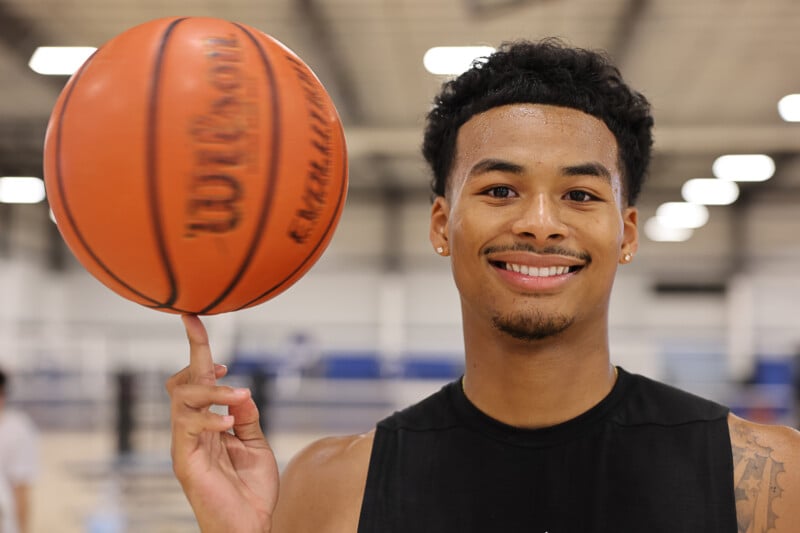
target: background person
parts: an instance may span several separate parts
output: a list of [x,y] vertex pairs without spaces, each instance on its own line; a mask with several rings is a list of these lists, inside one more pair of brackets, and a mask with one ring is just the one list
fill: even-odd
[[7,374],[0,369],[0,518],[3,526],[2,533],[28,533],[30,529],[31,503],[31,491],[38,469],[38,436],[34,424],[25,413],[7,406]]

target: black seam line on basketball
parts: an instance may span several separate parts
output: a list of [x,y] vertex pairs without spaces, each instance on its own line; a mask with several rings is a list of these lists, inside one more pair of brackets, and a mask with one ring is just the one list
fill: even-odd
[[[324,232],[316,244],[311,252],[301,264],[282,280],[256,298],[235,310],[244,309],[262,300],[282,286],[285,282],[293,277],[298,272],[303,269],[326,240],[329,233],[333,231],[341,215],[342,205],[346,196],[348,185],[348,170],[347,157],[345,154],[344,166],[343,166],[341,183],[335,211],[338,215],[329,220]],[[344,140],[344,133],[341,124],[339,128],[341,138]]]
[[193,310],[180,308],[173,305],[167,305],[156,303],[152,305],[145,305],[145,307],[156,310],[169,311],[173,311],[179,314],[196,314],[196,311]]
[[174,306],[167,306],[160,304],[156,304],[154,305],[146,305],[145,307],[155,310],[164,311],[173,311],[178,314],[194,314],[195,312],[191,310],[184,309],[178,308]]
[[165,301],[161,303],[160,307],[169,307],[177,300],[178,292],[177,280],[170,259],[164,237],[158,189],[158,114],[159,110],[158,103],[161,81],[161,76],[167,44],[176,26],[188,18],[182,17],[171,22],[162,35],[156,56],[151,79],[148,110],[148,122],[146,130],[145,155],[147,166],[147,181],[152,227],[161,261],[167,275],[170,291]]
[[96,264],[117,283],[140,298],[150,302],[157,303],[156,299],[151,298],[132,287],[118,277],[99,257],[88,243],[81,232],[70,208],[65,188],[62,169],[62,133],[65,114],[72,94],[85,70],[91,62],[98,50],[87,60],[75,74],[60,110],[58,120],[58,126],[56,132],[56,152],[55,156],[56,172],[56,180],[63,208],[69,223],[75,235],[84,249]]
[[269,154],[271,154],[267,179],[267,184],[262,202],[262,209],[248,250],[234,277],[221,294],[197,314],[208,313],[228,296],[241,279],[249,266],[257,248],[268,220],[274,200],[280,156],[281,145],[280,132],[281,121],[280,104],[277,84],[275,78],[275,73],[269,58],[257,39],[244,27],[237,23],[232,23],[250,39],[258,51],[262,61],[271,92],[271,107],[273,112],[272,127],[272,140]]

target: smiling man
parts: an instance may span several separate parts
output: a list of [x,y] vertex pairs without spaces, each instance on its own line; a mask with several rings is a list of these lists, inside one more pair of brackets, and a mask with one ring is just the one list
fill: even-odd
[[[612,366],[608,335],[609,299],[618,266],[633,261],[638,243],[636,202],[650,157],[652,120],[647,101],[624,84],[617,70],[600,54],[545,41],[511,43],[458,78],[445,84],[428,118],[423,151],[434,172],[430,240],[436,252],[449,258],[461,301],[466,369],[462,378],[423,401],[379,422],[375,430],[363,435],[325,439],[304,450],[288,466],[279,485],[274,458],[258,426],[258,413],[248,391],[216,386],[225,369],[213,363],[205,331],[197,317],[183,317],[190,343],[190,365],[171,378],[174,468],[204,532],[344,533],[549,532],[787,533],[800,531],[800,435],[789,428],[761,426],[736,418],[725,407]],[[230,406],[226,417],[208,411],[212,403]]]

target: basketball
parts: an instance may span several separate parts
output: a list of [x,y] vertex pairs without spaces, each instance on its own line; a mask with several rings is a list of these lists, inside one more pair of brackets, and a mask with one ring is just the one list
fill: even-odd
[[256,306],[286,290],[312,267],[327,247],[340,218],[348,187],[347,153],[342,127],[332,100],[314,73],[298,56],[274,38],[248,26],[214,18],[178,17],[150,21],[125,31],[102,45],[67,82],[51,113],[44,144],[44,174],[47,197],[61,235],[79,262],[98,280],[123,297],[149,308],[172,313],[216,314]]

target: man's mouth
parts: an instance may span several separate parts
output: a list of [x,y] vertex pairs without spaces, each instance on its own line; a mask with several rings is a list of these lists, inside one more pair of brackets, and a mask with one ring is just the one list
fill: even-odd
[[563,275],[576,272],[582,268],[582,265],[562,266],[536,267],[522,264],[518,264],[507,262],[492,262],[496,267],[533,277],[551,277]]

